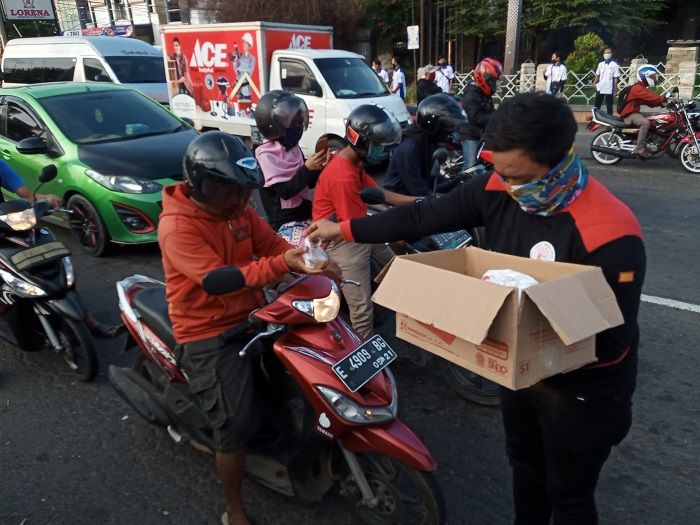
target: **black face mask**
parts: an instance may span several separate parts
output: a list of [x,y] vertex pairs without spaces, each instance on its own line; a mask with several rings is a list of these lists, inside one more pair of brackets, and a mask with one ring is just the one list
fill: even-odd
[[297,146],[303,134],[303,128],[292,128],[286,130],[285,135],[280,139],[280,143],[288,150],[292,149],[293,147]]

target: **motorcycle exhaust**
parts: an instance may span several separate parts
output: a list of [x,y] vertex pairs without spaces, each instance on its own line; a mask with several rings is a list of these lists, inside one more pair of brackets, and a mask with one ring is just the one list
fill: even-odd
[[590,150],[596,152],[618,157],[628,159],[637,158],[637,155],[632,152],[613,148],[609,148],[597,145],[592,145]]
[[159,399],[159,393],[153,385],[131,368],[123,368],[110,365],[108,373],[108,377],[111,384],[117,393],[142,417],[152,424],[167,426],[175,425]]

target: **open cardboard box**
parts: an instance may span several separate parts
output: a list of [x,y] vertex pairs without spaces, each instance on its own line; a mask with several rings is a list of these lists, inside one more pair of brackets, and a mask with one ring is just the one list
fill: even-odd
[[[623,323],[623,318],[612,290],[607,283],[600,268],[564,263],[533,260],[469,247],[461,249],[395,257],[377,279],[381,283],[373,297],[374,302],[395,311],[397,336],[508,388],[515,390],[530,386],[549,376],[575,369],[595,361],[595,334]],[[534,277],[540,283],[520,292],[515,288],[481,281],[483,274],[490,269],[511,269]]]

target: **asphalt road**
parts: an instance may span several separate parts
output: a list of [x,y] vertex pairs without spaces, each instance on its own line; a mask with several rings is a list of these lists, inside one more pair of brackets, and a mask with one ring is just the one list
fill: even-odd
[[[104,374],[109,363],[132,363],[136,353],[121,354],[122,339],[99,343],[101,370],[94,384],[75,382],[60,358],[48,353],[24,354],[7,344],[0,348],[0,525],[79,524],[216,524],[224,507],[211,456],[174,444],[163,430],[146,425],[111,389]],[[603,471],[597,493],[602,524],[673,524],[700,523],[700,462],[698,389],[700,314],[643,302],[640,313],[642,337],[634,422],[628,438],[615,450]],[[407,362],[394,367],[399,383],[401,417],[424,439],[439,461],[437,476],[447,501],[450,524],[503,524],[511,521],[510,473],[504,453],[502,426],[499,410],[479,407],[462,400],[445,385],[434,368],[420,369]],[[648,260],[645,294],[700,305],[700,236],[697,231],[700,220],[700,177],[684,173],[678,162],[667,158],[655,162],[627,161],[607,169],[593,163],[586,149],[590,136],[582,132],[576,141],[594,176],[598,177],[637,212],[645,231]],[[162,277],[158,248],[153,246],[123,249],[105,259],[85,257],[66,232],[58,230],[58,236],[74,249],[80,289],[97,316],[108,321],[118,320],[115,280],[133,273]],[[344,524],[353,522],[343,502],[334,496],[317,505],[306,505],[286,498],[248,481],[244,490],[248,508],[259,524]]]

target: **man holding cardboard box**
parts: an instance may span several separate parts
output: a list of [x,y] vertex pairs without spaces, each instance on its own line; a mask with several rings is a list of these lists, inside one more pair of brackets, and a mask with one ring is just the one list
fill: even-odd
[[[367,217],[336,224],[321,220],[309,228],[310,237],[372,243],[393,241],[484,225],[487,249],[524,258],[601,267],[605,291],[594,278],[580,272],[572,287],[582,293],[570,295],[582,304],[567,304],[569,297],[549,297],[573,313],[567,320],[571,328],[588,323],[585,314],[598,312],[599,328],[595,329],[595,362],[572,371],[559,367],[552,376],[520,390],[502,389],[502,409],[508,457],[512,466],[516,524],[594,524],[598,522],[594,494],[599,474],[612,448],[626,436],[631,423],[631,400],[636,381],[639,334],[637,316],[645,268],[645,253],[639,223],[631,210],[588,174],[573,148],[577,125],[569,108],[561,100],[542,94],[522,94],[505,101],[491,119],[485,134],[486,145],[491,151],[495,172],[476,177],[443,198],[432,198]],[[477,347],[498,365],[498,354],[510,352],[500,341],[490,344],[491,330]],[[556,324],[556,312],[543,312],[564,343],[561,353],[571,351],[580,337],[565,338],[567,330]],[[574,266],[549,263],[550,273],[578,272]],[[557,288],[551,286],[530,295],[527,300],[536,303]],[[447,330],[438,320],[418,320],[437,333]],[[440,275],[453,280],[456,263],[443,264]],[[428,255],[434,259],[441,255],[424,254],[402,264],[407,267]],[[615,294],[612,306],[605,296],[606,291]],[[472,255],[488,257],[488,252],[476,250]],[[508,257],[494,254],[499,264]],[[516,389],[524,385],[500,382]],[[591,282],[591,290],[584,290],[587,282]],[[542,336],[542,347],[549,342]],[[589,307],[596,302],[600,310]],[[413,285],[404,281],[404,289]]]

